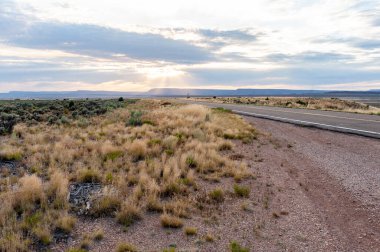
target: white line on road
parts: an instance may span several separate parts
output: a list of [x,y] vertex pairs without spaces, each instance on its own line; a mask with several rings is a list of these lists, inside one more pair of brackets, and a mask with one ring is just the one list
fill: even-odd
[[236,113],[256,116],[266,118],[278,120],[283,121],[293,122],[306,125],[310,125],[321,126],[326,128],[330,128],[342,130],[346,131],[364,133],[374,135],[378,137],[380,137],[380,133],[378,132],[369,131],[357,129],[350,128],[338,126],[331,125],[318,123],[314,122],[305,121],[293,119],[286,118],[280,117],[272,116],[261,114],[248,112],[236,110],[231,110]]
[[328,115],[320,114],[316,113],[300,112],[291,111],[281,110],[272,109],[259,107],[258,106],[254,106],[254,109],[270,111],[281,112],[299,114],[312,115],[319,116],[335,118],[345,119],[362,121],[371,122],[375,122],[380,123],[380,121],[378,120],[363,119],[357,118],[347,117]]

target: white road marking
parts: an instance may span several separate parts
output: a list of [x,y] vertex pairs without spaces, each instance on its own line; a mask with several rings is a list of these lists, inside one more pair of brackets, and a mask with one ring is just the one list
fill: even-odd
[[255,109],[262,110],[271,111],[280,112],[291,113],[298,114],[313,115],[327,117],[336,118],[345,119],[361,121],[371,122],[375,122],[380,123],[380,120],[374,120],[364,119],[348,117],[336,116],[331,115],[327,115],[315,113],[310,113],[304,112],[306,113],[300,112],[288,111],[284,110],[280,110],[264,108],[256,106],[254,106]]
[[292,122],[296,122],[304,124],[315,125],[322,126],[330,128],[334,128],[344,130],[363,133],[372,134],[376,135],[380,137],[380,133],[378,132],[369,131],[357,129],[350,128],[338,126],[331,125],[318,123],[314,122],[305,121],[293,119],[286,118],[273,116],[248,112],[236,110],[231,110],[234,112],[242,114],[246,114],[251,115],[258,116],[280,120]]

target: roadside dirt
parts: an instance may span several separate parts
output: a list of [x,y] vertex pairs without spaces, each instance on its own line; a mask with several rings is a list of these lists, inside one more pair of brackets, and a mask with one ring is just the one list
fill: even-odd
[[[176,251],[229,251],[228,246],[232,240],[253,251],[380,251],[380,167],[378,159],[380,152],[380,141],[366,138],[301,127],[267,120],[247,117],[262,134],[259,139],[250,144],[235,143],[233,150],[225,153],[233,157],[245,160],[257,179],[243,181],[242,184],[250,187],[251,191],[249,198],[237,198],[232,194],[234,183],[233,179],[222,178],[220,182],[200,182],[208,190],[197,194],[206,193],[213,188],[220,187],[226,191],[226,199],[223,204],[209,206],[208,211],[194,211],[189,219],[184,220],[185,226],[193,226],[198,228],[198,234],[193,236],[185,236],[183,229],[165,229],[161,227],[159,219],[160,214],[146,214],[141,221],[126,229],[111,218],[94,219],[83,217],[79,218],[71,239],[67,243],[62,243],[51,249],[55,251],[65,251],[68,247],[79,247],[84,235],[101,228],[104,232],[104,239],[90,245],[90,251],[114,251],[119,243],[124,242],[134,244],[138,251],[162,251],[170,246],[177,247]],[[206,241],[205,234],[210,234],[214,239],[213,243]]]

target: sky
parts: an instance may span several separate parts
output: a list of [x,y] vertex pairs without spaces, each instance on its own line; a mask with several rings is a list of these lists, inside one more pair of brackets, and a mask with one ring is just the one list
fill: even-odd
[[231,1],[217,0],[159,0],[109,0],[105,1],[83,0],[0,0],[0,92],[17,91],[58,91],[81,90],[144,91],[154,88],[174,87],[179,88],[212,88],[225,89],[248,88],[279,88],[298,89],[357,90],[380,89],[380,0],[237,0]]

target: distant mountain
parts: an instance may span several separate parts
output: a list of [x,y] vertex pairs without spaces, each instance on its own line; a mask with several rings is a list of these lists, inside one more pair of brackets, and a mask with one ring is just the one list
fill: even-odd
[[232,90],[210,89],[189,89],[167,88],[158,88],[149,90],[146,94],[153,96],[188,96],[186,95],[195,96],[262,96],[289,95],[293,95],[322,94],[328,91],[316,90],[301,90],[279,89],[240,89]]
[[93,98],[110,98],[127,97],[131,97],[140,96],[142,93],[134,92],[125,92],[103,91],[97,91],[79,90],[77,91],[43,91],[39,92],[25,91],[12,91],[8,93],[0,93],[0,99],[62,99],[66,98],[70,99]]
[[127,92],[105,91],[90,91],[86,90],[70,91],[44,91],[40,92],[20,91],[12,91],[8,93],[0,93],[0,99],[62,99],[66,98],[70,99],[93,98],[113,98],[124,97],[128,98],[149,97],[176,97],[197,96],[310,96],[333,97],[374,96],[380,96],[380,90],[358,91],[339,91],[317,90],[302,90],[280,89],[237,89],[233,90],[217,89],[190,89],[168,88],[157,88],[144,92]]

